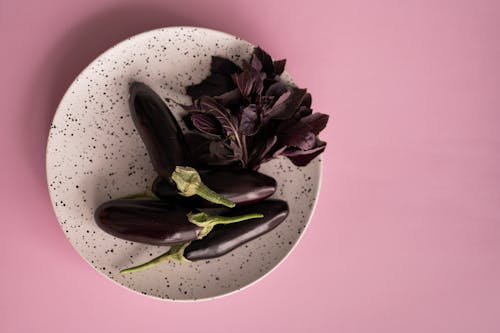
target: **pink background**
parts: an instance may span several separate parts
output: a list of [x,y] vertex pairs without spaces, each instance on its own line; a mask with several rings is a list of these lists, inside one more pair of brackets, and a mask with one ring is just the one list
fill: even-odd
[[[1,128],[0,269],[0,332],[212,332],[405,332],[500,332],[500,1],[268,1],[263,0],[191,1],[26,1],[2,0],[0,4]],[[149,29],[172,25],[192,25],[220,29],[260,44],[277,58],[288,57],[288,68],[300,85],[311,89],[315,109],[334,117],[322,136],[328,143],[321,196],[311,225],[296,250],[277,270],[253,287],[228,297],[204,303],[169,303],[143,297],[118,286],[94,271],[72,248],[59,227],[50,205],[45,178],[45,146],[50,122],[60,98],[75,76],[98,54],[124,38]]]

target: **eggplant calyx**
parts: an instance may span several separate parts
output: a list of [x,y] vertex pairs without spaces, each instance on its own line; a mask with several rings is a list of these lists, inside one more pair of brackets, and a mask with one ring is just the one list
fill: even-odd
[[171,178],[175,183],[180,194],[187,197],[198,195],[208,201],[217,204],[223,205],[230,208],[234,208],[235,203],[229,200],[225,197],[217,193],[209,188],[203,183],[199,174],[194,168],[183,166],[177,166],[172,174]]
[[183,256],[185,248],[192,242],[188,242],[183,244],[172,246],[168,251],[153,259],[145,263],[135,266],[124,269],[119,272],[123,274],[131,272],[139,271],[150,267],[165,261],[174,260],[187,262],[188,260]]

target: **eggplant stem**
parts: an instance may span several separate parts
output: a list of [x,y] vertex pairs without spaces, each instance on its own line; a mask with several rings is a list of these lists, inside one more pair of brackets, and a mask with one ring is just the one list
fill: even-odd
[[198,213],[190,213],[186,216],[190,222],[193,223],[202,228],[197,239],[201,239],[207,235],[216,225],[223,224],[230,224],[245,221],[251,219],[261,218],[264,216],[263,214],[255,213],[246,214],[238,216],[213,216],[203,212]]
[[231,208],[235,207],[235,203],[231,201],[207,187],[202,181],[200,175],[194,168],[181,166],[177,166],[171,176],[171,178],[175,183],[180,194],[187,197],[198,195],[208,201],[213,203],[222,205]]
[[201,183],[197,190],[196,194],[208,201],[212,202],[213,203],[218,204],[231,208],[235,207],[235,203],[229,200],[223,196],[215,192],[202,183]]
[[229,224],[243,221],[251,219],[261,218],[265,215],[258,213],[252,213],[236,216],[219,216],[217,215],[213,216],[203,212],[198,213],[189,213],[187,216],[189,221],[201,227],[204,227],[208,225]]
[[185,248],[191,243],[189,242],[183,244],[172,246],[168,251],[153,259],[145,263],[139,265],[124,269],[119,272],[123,274],[131,272],[139,271],[150,267],[165,261],[172,260],[184,261],[188,261],[183,255]]

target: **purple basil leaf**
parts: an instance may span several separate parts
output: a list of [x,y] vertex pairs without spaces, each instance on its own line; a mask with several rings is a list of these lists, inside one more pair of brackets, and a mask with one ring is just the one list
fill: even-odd
[[294,147],[298,148],[302,150],[308,150],[314,147],[316,141],[316,137],[309,126],[307,124],[300,122],[295,122],[294,124],[290,124],[291,122],[284,122],[280,127],[278,137],[280,144],[286,145],[290,147]]
[[292,95],[291,91],[287,91],[285,92],[279,96],[279,97],[273,105],[272,109],[273,108],[277,108],[288,100],[289,97],[290,99],[291,93]]
[[197,162],[199,166],[207,166],[226,165],[235,164],[236,162],[240,163],[240,159],[235,159],[235,156],[232,150],[224,141],[220,140],[213,140],[213,137],[207,144],[203,144],[204,149],[199,151],[199,154],[195,156]]
[[[206,145],[213,140],[213,137],[207,136],[198,132],[192,131],[187,131],[184,135],[187,143],[193,153],[197,151],[198,148],[202,148],[205,144]],[[195,155],[194,153],[193,156]]]
[[237,136],[238,134],[237,126],[235,124],[232,120],[231,115],[229,110],[219,103],[213,98],[208,96],[203,96],[195,102],[199,108],[198,112],[201,112],[209,114],[216,118],[224,130],[227,136]]
[[307,106],[305,107],[310,108],[312,103],[312,97],[310,93],[306,93],[306,94],[303,99],[300,105],[301,106]]
[[251,104],[246,107],[242,109],[241,113],[239,129],[243,135],[250,136],[255,134],[259,128],[260,123],[259,110],[256,104]]
[[290,91],[290,94],[284,102],[278,105],[274,106],[267,112],[266,117],[267,118],[282,120],[290,119],[295,113],[302,101],[306,94],[306,90],[293,87]]
[[214,160],[218,160],[225,161],[229,159],[231,159],[232,153],[231,149],[226,146],[223,141],[212,141],[210,144],[209,148],[211,156]]
[[287,85],[283,82],[281,81],[277,81],[269,86],[266,91],[265,94],[265,95],[270,96],[279,96],[286,92],[288,89]]
[[239,106],[240,102],[241,102],[242,96],[239,90],[240,89],[234,89],[218,96],[214,97],[216,101],[228,108],[232,107]]
[[326,146],[326,142],[318,140],[315,148],[309,150],[303,151],[305,150],[293,149],[287,150],[282,154],[289,158],[296,166],[305,166],[317,156],[321,154],[325,150]]
[[278,60],[273,62],[274,71],[275,75],[280,75],[284,72],[286,61],[286,59],[281,59],[283,60]]
[[262,108],[267,110],[268,109],[272,106],[275,99],[275,98],[276,97],[272,96],[261,95],[260,98],[260,104]]
[[217,96],[235,88],[234,82],[232,80],[230,75],[241,72],[241,68],[228,59],[217,56],[212,56],[210,75],[198,84],[196,84],[186,87],[187,94],[194,99],[197,99],[203,95],[213,96]]
[[325,149],[325,147],[322,147],[321,150],[316,151],[308,154],[304,154],[292,157],[288,157],[292,162],[294,164],[297,166],[301,167],[305,166],[310,163],[313,159],[322,153]]
[[190,115],[190,119],[193,126],[201,132],[206,134],[218,136],[222,135],[222,129],[220,124],[217,119],[212,116],[208,114],[202,113],[193,113]]
[[300,120],[300,119],[305,117],[311,115],[313,111],[309,108],[305,106],[300,106],[298,110],[297,109],[295,116],[294,114],[294,119],[296,120]]
[[187,131],[184,135],[187,144],[191,152],[193,160],[194,166],[205,165],[209,156],[209,147],[211,142],[213,142],[214,136],[208,136],[204,134],[197,132],[191,131]]
[[222,57],[216,56],[212,56],[211,66],[210,70],[212,74],[217,73],[222,74],[228,76],[232,75],[232,74],[241,72],[241,68],[233,62],[230,60]]
[[291,147],[286,147],[286,149],[283,153],[283,155],[288,157],[292,157],[310,154],[315,152],[324,150],[326,146],[326,142],[316,139],[316,141],[314,147],[308,150],[302,150],[297,148]]
[[260,61],[262,65],[262,70],[266,73],[268,77],[274,77],[274,70],[273,61],[270,55],[262,49],[260,47],[256,47],[254,50],[254,54]]
[[254,55],[252,55],[250,64],[252,68],[254,68],[257,72],[261,72],[262,70],[262,64],[260,60]]
[[260,144],[256,145],[251,154],[249,162],[249,168],[257,169],[260,164],[268,160],[272,159],[273,151],[275,151],[275,145],[277,142],[277,138],[275,135],[266,138],[265,141],[260,142]]
[[285,143],[289,146],[296,147],[302,150],[308,150],[313,148],[314,146],[316,137],[315,137],[314,133],[310,132],[296,132],[294,133],[290,133],[290,135],[288,136],[283,136],[280,138],[284,141],[281,141]]
[[259,72],[253,68],[247,66],[243,72],[236,74],[232,75],[234,82],[244,97],[248,97],[252,92],[254,92],[260,95],[263,89],[263,82]]
[[186,93],[194,100],[199,98],[204,95],[209,96],[217,96],[222,94],[235,88],[235,85],[231,77],[218,73],[211,74],[199,84],[196,84],[186,87]]
[[269,87],[273,85],[275,83],[280,81],[275,79],[277,78],[276,77],[272,78],[267,78],[267,77],[263,79],[263,83],[264,89],[263,91],[267,91],[269,88]]
[[306,124],[309,128],[310,131],[316,135],[318,135],[326,126],[329,119],[328,115],[316,112],[301,119],[300,122]]

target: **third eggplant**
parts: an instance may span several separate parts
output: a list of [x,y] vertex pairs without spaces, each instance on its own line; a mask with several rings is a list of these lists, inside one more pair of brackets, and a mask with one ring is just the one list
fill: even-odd
[[[239,206],[246,205],[264,200],[274,194],[277,188],[277,184],[274,178],[252,170],[244,169],[206,169],[198,171],[204,184],[211,189],[229,200]],[[194,207],[202,208],[215,206],[214,204],[199,197],[185,197],[178,195],[177,189],[171,182],[160,176],[156,178],[153,184],[152,191],[157,197],[163,200],[176,201]]]

